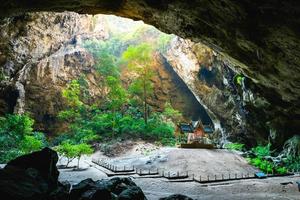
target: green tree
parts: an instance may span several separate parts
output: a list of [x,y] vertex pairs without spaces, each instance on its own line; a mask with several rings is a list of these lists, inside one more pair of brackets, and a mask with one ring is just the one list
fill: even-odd
[[[99,138],[95,133],[89,126],[90,122],[89,121],[93,116],[94,113],[91,112],[91,107],[82,100],[84,97],[83,93],[86,88],[85,83],[84,77],[81,77],[80,80],[72,80],[67,86],[67,88],[62,91],[62,95],[66,101],[68,108],[59,112],[57,117],[61,120],[68,121],[68,130],[66,133],[62,134],[63,136],[59,136],[58,140],[63,139],[61,140],[67,139],[75,143],[89,142],[95,140]],[[80,86],[80,83],[85,84]],[[69,135],[65,137],[64,135]]]
[[93,153],[93,150],[91,146],[85,143],[80,143],[82,144],[74,145],[74,146],[76,154],[76,156],[78,160],[77,164],[77,168],[79,168],[80,159],[82,156],[83,155],[89,155]]
[[77,164],[77,168],[79,168],[80,159],[82,156],[83,155],[89,155],[93,153],[93,150],[91,146],[85,143],[75,144],[73,144],[67,141],[64,141],[59,145],[54,148],[59,154],[67,159],[67,162],[65,166],[68,167],[69,163],[73,161],[76,157],[78,159]]
[[112,76],[108,76],[107,79],[107,84],[109,88],[108,97],[108,107],[114,111],[119,110],[120,110],[123,105],[128,101],[128,95],[126,91],[122,85],[120,80],[119,79]]
[[114,56],[110,54],[107,50],[103,50],[103,51],[97,55],[99,56],[98,59],[99,61],[97,62],[96,67],[97,71],[103,76],[106,77],[111,76],[115,77],[119,77],[120,75],[118,64],[118,59]]
[[67,141],[62,142],[60,145],[59,145],[53,148],[59,153],[59,154],[67,159],[67,161],[65,167],[69,167],[68,166],[70,163],[71,162],[75,159],[77,154],[76,153],[76,149],[75,151],[74,145],[73,145]]
[[121,108],[127,101],[128,100],[126,91],[121,84],[121,81],[118,79],[112,76],[108,76],[107,79],[107,83],[109,87],[108,100],[108,106],[112,111],[113,116],[112,121],[112,128],[113,136],[116,130],[116,111],[121,109]]
[[148,120],[149,111],[148,107],[148,98],[150,98],[153,92],[153,84],[151,81],[151,79],[154,75],[152,58],[153,56],[153,50],[149,44],[143,43],[136,46],[129,46],[125,52],[123,53],[122,57],[127,63],[128,68],[137,75],[136,79],[132,83],[130,90],[134,95],[141,97],[143,104],[144,118],[146,124]]
[[170,102],[166,102],[164,106],[164,110],[163,115],[168,118],[172,120],[175,124],[178,124],[183,117],[181,112],[173,108]]

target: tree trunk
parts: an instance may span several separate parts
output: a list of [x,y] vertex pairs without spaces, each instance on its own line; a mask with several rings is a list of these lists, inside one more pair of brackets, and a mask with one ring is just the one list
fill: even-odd
[[112,129],[112,137],[114,137],[115,133],[115,109],[113,109],[113,116]]
[[67,158],[67,162],[66,167],[66,169],[71,161],[70,158]]
[[79,170],[79,164],[81,156],[79,156],[78,159],[77,167]]
[[144,79],[143,86],[144,100],[144,116],[145,124],[147,124],[148,118],[147,103],[147,94],[146,87],[146,83],[144,82],[146,82]]

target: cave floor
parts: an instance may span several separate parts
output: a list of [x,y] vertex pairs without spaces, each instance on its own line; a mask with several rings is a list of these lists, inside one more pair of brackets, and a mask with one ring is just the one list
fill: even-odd
[[[167,148],[158,148],[150,144],[138,144],[124,153],[117,156],[109,158],[105,156],[101,152],[97,152],[91,156],[82,158],[80,163],[80,167],[86,170],[78,171],[74,171],[71,169],[60,169],[60,175],[59,179],[62,181],[66,180],[73,184],[77,183],[84,179],[89,178],[96,180],[104,178],[111,178],[100,167],[92,163],[92,159],[108,159],[109,162],[117,166],[134,166],[138,168],[155,170],[156,169],[170,171],[171,173],[179,171],[182,172],[187,171],[191,174],[194,173],[196,178],[200,176],[204,177],[225,174],[238,174],[254,173],[258,171],[256,168],[248,165],[244,158],[235,152],[223,150],[189,149]],[[238,180],[225,182],[203,184],[195,182],[170,182],[164,178],[148,178],[142,177],[136,175],[129,175],[138,186],[142,189],[149,200],[155,200],[176,193],[183,194],[195,199],[300,199],[300,193],[297,186],[296,181],[300,181],[300,176],[298,175],[283,177],[278,177],[263,179]],[[75,165],[76,161],[70,164]],[[283,185],[281,183],[290,183]]]

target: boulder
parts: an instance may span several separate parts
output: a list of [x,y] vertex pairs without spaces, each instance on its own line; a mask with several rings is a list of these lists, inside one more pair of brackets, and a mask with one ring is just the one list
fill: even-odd
[[47,183],[41,176],[38,171],[32,168],[25,170],[14,167],[9,168],[0,170],[0,194],[2,200],[12,200],[10,199],[19,200],[26,200],[45,199],[49,191],[49,188]]
[[193,199],[187,196],[180,194],[175,194],[171,195],[167,197],[163,198],[160,198],[160,200],[193,200]]
[[56,152],[49,148],[45,148],[40,151],[32,152],[34,153],[24,155],[17,158],[7,163],[7,164],[4,169],[15,168],[17,168],[21,170],[26,170],[30,168],[32,168],[36,170],[40,175],[46,181],[53,187],[55,188],[57,186],[58,182],[59,171],[57,169],[56,164],[58,160],[58,156]]
[[73,200],[80,199],[81,196],[90,190],[94,190],[96,189],[96,185],[94,181],[93,180],[89,178],[90,179],[86,179],[75,185],[73,185],[70,195],[70,200]]
[[144,194],[140,188],[129,178],[121,178],[118,177],[110,179],[111,180],[106,179],[95,181],[91,179],[86,179],[75,185],[73,187],[70,194],[70,200],[86,200],[107,199],[113,199],[118,198],[116,199],[131,200],[145,200],[146,198]]
[[58,177],[59,173],[56,167],[58,157],[56,152],[48,148],[44,148],[43,150],[39,151],[19,157],[9,162],[4,168],[0,170],[0,194],[2,200],[38,200],[43,199],[60,200],[67,199],[70,187],[68,184],[62,184],[58,182]]
[[144,194],[142,190],[140,190],[142,189],[136,186],[129,186],[129,187],[121,192],[118,197],[119,200],[142,200],[146,199]]

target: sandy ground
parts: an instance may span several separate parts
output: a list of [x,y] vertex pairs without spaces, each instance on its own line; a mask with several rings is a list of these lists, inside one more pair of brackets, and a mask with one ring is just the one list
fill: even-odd
[[139,169],[149,169],[154,170],[158,169],[166,172],[170,171],[171,174],[179,172],[183,174],[187,172],[196,176],[205,176],[209,175],[211,177],[216,175],[219,176],[223,175],[228,177],[230,172],[231,176],[240,175],[242,174],[253,174],[259,170],[249,165],[245,159],[234,152],[220,149],[192,149],[170,148],[166,147],[158,148],[150,144],[138,144],[132,149],[124,154],[114,158],[108,158],[99,152],[93,155],[93,158],[97,159],[102,158],[108,159],[109,163],[122,167],[123,166],[130,167],[134,166]]
[[[194,199],[226,199],[230,200],[249,199],[266,199],[300,199],[300,193],[297,186],[296,181],[300,181],[300,175],[285,177],[281,177],[262,179],[257,179],[234,181],[219,183],[202,184],[194,182],[170,182],[166,179],[162,178],[142,178],[133,174],[132,179],[142,189],[149,200],[156,200],[162,197],[177,193],[183,194],[191,197]],[[111,162],[117,165],[134,165],[138,167],[155,169],[153,168],[167,169],[174,171],[187,170],[191,173],[202,174],[239,173],[253,173],[259,170],[248,165],[245,160],[236,153],[225,150],[186,149],[168,148],[158,148],[149,144],[140,144],[124,154],[114,158],[109,158]],[[66,180],[73,184],[77,183],[86,178],[91,178],[95,180],[109,177],[99,169],[102,169],[91,162],[91,158],[108,158],[100,152],[96,152],[93,156],[83,158],[80,163],[81,168],[86,169],[82,171],[74,171],[71,169],[60,169],[60,174],[59,178],[61,181]],[[281,183],[287,183],[292,182],[283,186]],[[70,165],[75,165],[75,162]]]
[[[136,179],[134,180],[137,185],[140,186],[149,200],[156,200],[162,197],[170,195],[176,193],[180,193],[189,196],[194,199],[205,199],[220,200],[218,199],[233,200],[247,199],[260,200],[276,199],[280,200],[287,199],[291,199],[295,200],[300,199],[300,193],[295,182],[300,180],[299,176],[295,177],[286,177],[270,178],[262,180],[254,179],[256,180],[248,180],[227,182],[222,184],[201,184],[193,182],[179,183],[170,183],[163,180],[151,179]],[[292,182],[292,184],[284,185],[280,185],[284,182]]]

